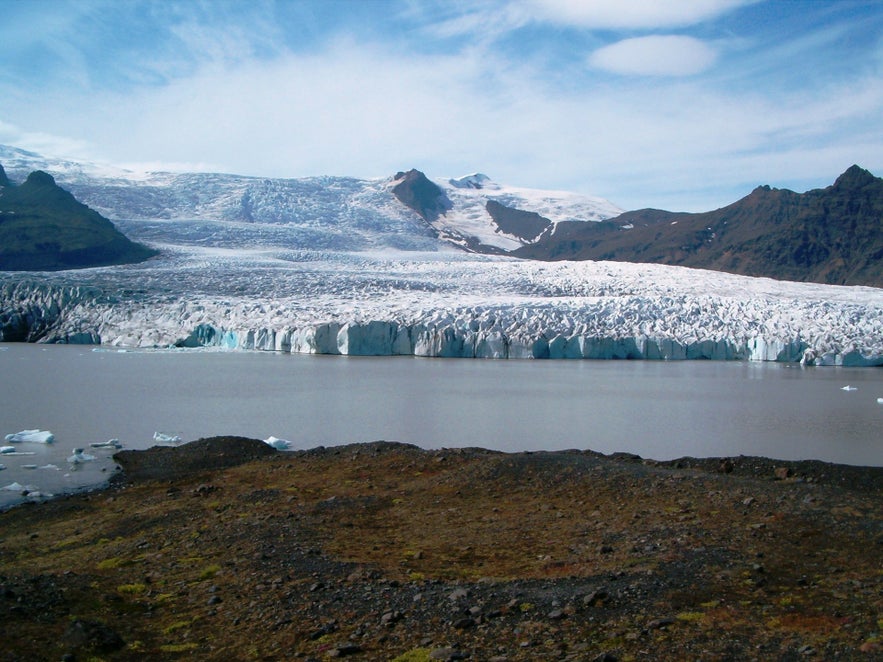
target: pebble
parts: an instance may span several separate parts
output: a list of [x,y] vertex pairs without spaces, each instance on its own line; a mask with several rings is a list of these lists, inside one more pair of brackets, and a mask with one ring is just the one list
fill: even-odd
[[466,655],[462,652],[456,649],[448,647],[443,648],[438,648],[429,652],[429,660],[436,660],[449,661],[466,659]]

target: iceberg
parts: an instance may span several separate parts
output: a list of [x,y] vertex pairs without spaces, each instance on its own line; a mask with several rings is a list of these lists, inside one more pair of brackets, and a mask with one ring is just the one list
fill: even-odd
[[84,449],[80,448],[75,448],[72,455],[67,458],[68,463],[73,464],[78,464],[95,460],[95,456],[84,453]]
[[277,438],[275,436],[271,436],[266,439],[262,441],[277,450],[286,450],[291,446],[291,442],[286,440]]
[[47,443],[52,443],[55,439],[53,434],[48,431],[43,431],[36,429],[25,430],[12,434],[7,434],[4,439],[9,442],[24,442]]
[[841,390],[849,392],[858,390],[857,387],[854,387],[850,385],[845,385],[847,386],[841,387]]
[[28,489],[27,487],[17,482],[14,482],[1,488],[0,489],[16,492],[22,492]]
[[155,432],[153,436],[154,441],[161,443],[168,444],[178,444],[182,442],[181,437],[176,435],[170,435],[163,433],[159,432]]
[[90,447],[95,448],[107,448],[122,449],[122,443],[118,439],[114,438],[104,442],[94,442],[90,443]]
[[16,448],[15,446],[0,446],[0,454],[8,454],[15,453],[17,449]]

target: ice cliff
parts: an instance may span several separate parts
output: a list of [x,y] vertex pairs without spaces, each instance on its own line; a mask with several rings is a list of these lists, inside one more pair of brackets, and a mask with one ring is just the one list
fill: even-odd
[[96,269],[78,273],[34,274],[27,279],[0,273],[0,340],[103,344],[121,347],[203,347],[346,355],[409,355],[430,357],[592,359],[700,359],[799,362],[820,365],[883,365],[883,289],[783,282],[666,266],[595,262],[534,263],[506,258],[430,253],[326,253],[180,248],[148,267],[141,265]]

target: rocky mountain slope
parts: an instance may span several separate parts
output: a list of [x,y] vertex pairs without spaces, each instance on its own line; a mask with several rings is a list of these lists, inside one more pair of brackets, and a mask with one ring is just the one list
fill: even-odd
[[521,257],[548,260],[609,260],[677,265],[789,280],[835,284],[883,286],[883,180],[854,165],[842,174],[832,186],[802,193],[761,186],[744,198],[724,208],[699,214],[677,213],[648,209],[630,212],[598,224],[561,224],[554,233],[514,252]]
[[139,262],[156,255],[156,251],[130,241],[108,220],[78,201],[69,193],[57,185],[51,175],[41,171],[32,172],[20,186],[13,185],[0,165],[0,270],[54,270],[100,266]]

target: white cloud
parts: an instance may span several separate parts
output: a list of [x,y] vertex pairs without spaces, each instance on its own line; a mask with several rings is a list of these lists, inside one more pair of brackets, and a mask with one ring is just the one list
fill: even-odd
[[716,59],[717,55],[715,50],[700,40],[687,36],[671,35],[652,35],[623,40],[601,48],[592,53],[589,58],[589,63],[594,67],[619,74],[661,76],[687,76],[697,74],[709,68]]
[[[699,211],[727,204],[760,183],[788,186],[781,178],[831,175],[831,179],[853,162],[873,170],[882,167],[883,141],[878,128],[883,104],[883,83],[873,78],[847,81],[835,88],[780,92],[773,97],[762,89],[736,96],[723,87],[715,89],[703,78],[622,78],[612,85],[590,85],[565,89],[530,62],[511,61],[482,48],[449,55],[403,55],[398,51],[341,39],[310,55],[287,53],[270,61],[254,58],[208,62],[176,81],[123,94],[82,90],[35,95],[18,116],[2,116],[15,125],[41,128],[37,135],[0,123],[0,141],[52,155],[67,155],[78,145],[91,148],[83,159],[121,163],[150,162],[151,169],[207,169],[270,177],[321,175],[385,176],[414,166],[437,178],[482,170],[498,181],[515,185],[576,190],[603,196],[628,209],[647,206]],[[88,108],[88,112],[56,112],[60,108]],[[63,142],[61,135],[76,136],[82,140]]]
[[61,158],[84,158],[89,146],[85,141],[52,134],[51,133],[27,131],[13,124],[0,120],[0,144],[12,145],[25,150]]
[[659,29],[691,25],[714,18],[735,8],[753,3],[759,0],[524,0],[523,6],[539,19],[557,23],[597,29]]

